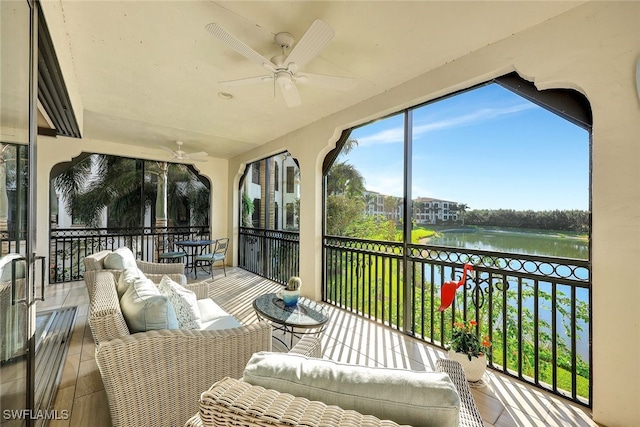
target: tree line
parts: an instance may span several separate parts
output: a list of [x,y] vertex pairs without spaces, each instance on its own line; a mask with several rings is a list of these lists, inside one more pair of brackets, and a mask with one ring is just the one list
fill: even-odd
[[561,231],[567,231],[579,233],[589,233],[590,216],[588,211],[578,210],[547,210],[543,211],[503,209],[479,209],[465,212],[464,217],[464,221],[465,225],[503,227]]

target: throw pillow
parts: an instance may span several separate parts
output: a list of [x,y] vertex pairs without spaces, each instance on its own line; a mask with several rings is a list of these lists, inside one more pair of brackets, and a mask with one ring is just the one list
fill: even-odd
[[200,329],[201,325],[201,316],[197,301],[197,298],[194,292],[185,288],[167,276],[163,276],[158,287],[159,292],[167,297],[172,304],[175,310],[178,323],[180,329]]
[[460,398],[454,385],[446,373],[430,372],[420,372],[400,369],[378,368],[339,363],[328,360],[311,358],[295,354],[260,352],[252,356],[244,371],[243,380],[248,383],[313,400],[321,401],[329,405],[337,405],[344,409],[355,410],[363,414],[373,415],[381,419],[390,419],[397,423],[418,426],[457,427],[459,423]]
[[119,298],[121,298],[131,284],[137,279],[146,279],[146,277],[140,269],[136,267],[134,268],[129,267],[124,269],[118,280],[116,284],[117,293]]
[[104,265],[105,269],[123,270],[126,268],[136,268],[137,266],[136,260],[134,255],[131,250],[127,247],[122,247],[117,249],[105,257],[104,261]]
[[173,305],[166,296],[160,294],[157,287],[151,280],[147,279],[137,278],[127,289],[120,300],[120,308],[131,333],[142,332],[150,330],[171,329],[177,329],[179,328],[177,319]]

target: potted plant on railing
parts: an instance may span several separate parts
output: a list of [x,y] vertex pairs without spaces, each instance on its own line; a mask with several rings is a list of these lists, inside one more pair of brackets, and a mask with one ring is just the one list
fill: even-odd
[[486,355],[491,353],[491,343],[486,335],[481,341],[475,330],[478,323],[474,320],[470,320],[467,324],[460,322],[455,322],[452,334],[452,338],[448,345],[449,355],[449,359],[457,361],[462,365],[466,377],[469,382],[480,382],[485,372],[487,363]]

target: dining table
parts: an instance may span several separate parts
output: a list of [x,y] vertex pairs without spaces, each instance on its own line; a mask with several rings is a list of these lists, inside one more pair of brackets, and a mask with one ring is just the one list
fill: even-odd
[[196,278],[197,274],[195,260],[196,256],[201,254],[206,253],[207,248],[210,248],[217,240],[204,239],[200,240],[195,239],[191,240],[176,241],[175,245],[181,248],[187,254],[185,268],[187,275],[191,270]]

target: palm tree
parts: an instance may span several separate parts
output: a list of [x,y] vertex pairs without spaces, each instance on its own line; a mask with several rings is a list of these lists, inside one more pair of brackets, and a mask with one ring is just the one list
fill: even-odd
[[376,207],[375,204],[377,200],[377,193],[366,193],[364,194],[363,195],[363,200],[365,204],[365,210],[367,213],[370,211],[370,207],[373,203],[374,205],[374,212],[376,211]]
[[392,219],[394,220],[398,219],[396,214],[398,213],[398,209],[401,204],[401,199],[397,197],[385,195],[383,198],[383,205],[384,213],[387,219]]
[[362,197],[363,192],[365,191],[364,183],[364,179],[359,171],[352,165],[345,162],[336,162],[331,168],[327,176],[327,191],[328,195],[343,194],[349,197]]
[[163,162],[145,162],[145,178],[141,180],[142,164],[138,160],[106,155],[92,155],[65,170],[53,179],[53,183],[57,191],[61,192],[68,201],[67,213],[90,227],[99,227],[102,213],[106,207],[121,227],[133,227],[142,226],[143,210],[155,201],[156,211],[155,226],[165,227],[168,222],[167,212],[174,213],[178,207],[167,204],[167,200],[177,200],[185,198],[190,201],[190,207],[199,209],[196,216],[201,219],[207,216],[199,211],[210,208],[193,204],[199,197],[187,197],[192,193],[202,191],[204,185],[198,182],[193,175],[184,165],[170,164]]
[[362,196],[365,190],[364,179],[359,171],[352,165],[341,159],[344,155],[349,153],[352,149],[358,145],[358,140],[352,138],[348,138],[343,145],[340,152],[337,157],[335,162],[331,167],[327,175],[327,195],[345,194],[350,197]]
[[456,211],[461,214],[462,224],[463,225],[464,225],[464,221],[465,213],[469,208],[470,207],[466,204],[462,203],[458,204],[456,204]]
[[327,182],[326,233],[332,235],[344,235],[348,224],[353,222],[359,216],[364,215],[364,210],[368,205],[365,201],[364,194],[366,190],[363,176],[355,167],[342,159],[344,155],[350,152],[359,142],[355,139],[349,138],[343,145],[339,154],[327,174]]

